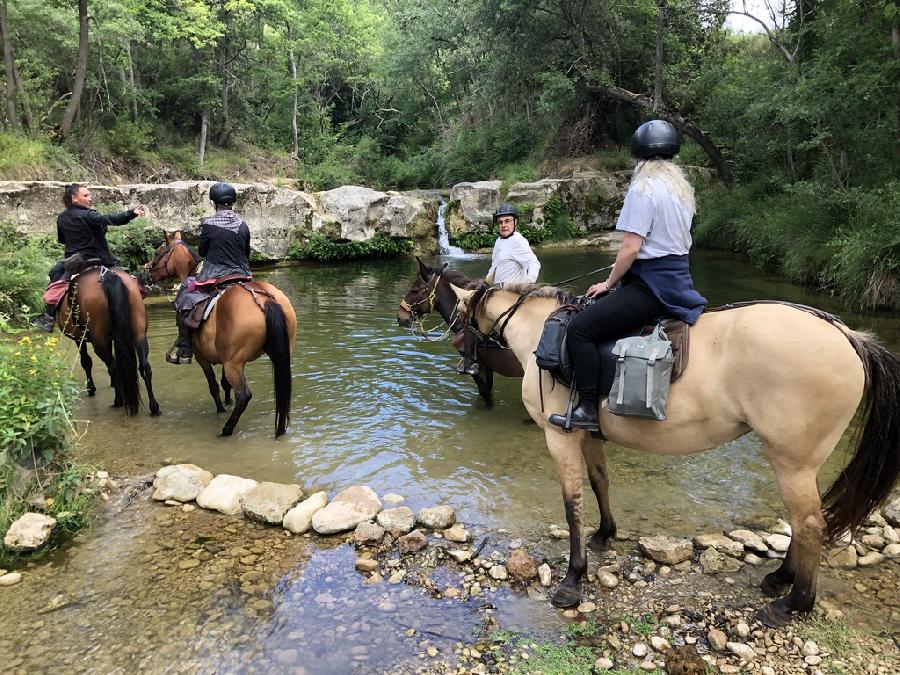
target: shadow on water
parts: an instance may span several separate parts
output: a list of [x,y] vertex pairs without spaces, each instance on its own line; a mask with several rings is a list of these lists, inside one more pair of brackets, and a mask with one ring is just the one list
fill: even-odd
[[[166,365],[164,355],[176,335],[172,310],[161,298],[149,302],[151,359],[163,417],[127,419],[108,409],[112,393],[105,389],[79,406],[78,418],[89,421],[82,443],[87,458],[122,474],[154,471],[165,458],[192,462],[210,470],[335,492],[352,484],[369,484],[377,493],[400,492],[413,510],[438,502],[452,505],[464,523],[527,537],[565,520],[557,480],[540,431],[526,420],[517,380],[496,379],[494,407],[484,406],[470,379],[454,374],[457,356],[448,344],[421,341],[396,325],[396,308],[416,272],[414,260],[281,267],[258,274],[286,291],[298,313],[298,339],[292,362],[294,389],[289,433],[275,441],[272,382],[266,358],[248,365],[248,381],[255,395],[233,438],[217,437],[224,418],[215,412],[199,367]],[[315,548],[304,538],[285,539],[280,531],[197,511],[190,514],[151,505],[144,499],[101,523],[48,564],[30,573],[46,583],[46,592],[31,595],[23,586],[4,595],[25,619],[15,643],[0,636],[0,646],[32,666],[107,671],[117,668],[159,670],[178,662],[185,671],[242,670],[254,664],[312,672],[369,672],[414,656],[426,638],[443,649],[479,626],[476,604],[436,600],[408,584],[361,587],[350,547]],[[770,472],[756,439],[751,434],[714,451],[681,458],[649,456],[613,446],[609,449],[612,504],[622,530],[634,533],[692,534],[782,512]],[[733,257],[700,252],[693,257],[694,281],[713,304],[760,298],[787,299],[842,313],[836,299],[776,280]],[[592,250],[541,250],[542,280],[550,282],[610,263],[612,257]],[[496,598],[509,622],[534,626],[552,624],[547,603],[522,610],[513,594]],[[900,343],[900,320],[887,316],[842,315],[851,327],[873,329],[896,352]],[[490,264],[487,255],[446,259],[468,276],[481,276]],[[844,460],[838,451],[823,471],[823,482],[829,481]],[[63,598],[50,619],[42,617],[55,592]],[[588,499],[588,526],[597,522],[596,506]],[[52,639],[55,654],[48,658],[42,644]],[[594,280],[585,279],[570,287],[580,292]]]

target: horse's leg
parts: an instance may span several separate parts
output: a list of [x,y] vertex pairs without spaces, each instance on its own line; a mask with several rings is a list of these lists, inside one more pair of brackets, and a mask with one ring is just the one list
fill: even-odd
[[815,602],[817,579],[825,525],[816,478],[816,469],[795,470],[775,465],[775,471],[781,494],[787,510],[792,528],[792,541],[790,549],[790,562],[786,559],[782,567],[784,571],[776,580],[789,578],[793,573],[793,586],[788,594],[770,603],[758,612],[758,619],[768,626],[775,628],[783,626],[790,622],[792,612],[810,612]]
[[155,398],[152,386],[152,370],[149,361],[149,347],[146,337],[142,337],[136,344],[139,372],[145,383],[148,395],[149,403],[149,409],[151,416],[156,416],[160,414],[160,406]]
[[551,598],[552,604],[556,607],[570,607],[579,603],[581,595],[581,580],[587,569],[587,560],[582,527],[583,501],[580,447],[586,434],[579,432],[571,434],[546,429],[545,434],[548,448],[557,468],[561,485],[569,533],[570,545],[569,563],[566,575]]
[[114,390],[114,400],[112,407],[122,407],[122,394],[116,374],[115,362],[111,346],[105,346],[94,344],[94,350],[97,355],[105,364],[110,378],[110,385]]
[[477,374],[472,376],[480,395],[488,405],[492,405],[493,371],[482,363]]
[[596,497],[600,513],[600,522],[597,530],[588,541],[588,546],[595,551],[601,551],[607,549],[616,532],[616,525],[609,505],[609,482],[603,441],[589,436],[583,443],[582,450],[591,486]]
[[244,373],[244,362],[229,361],[223,364],[223,373],[234,389],[235,393],[235,405],[231,415],[222,430],[222,436],[228,436],[232,435],[234,429],[252,397],[252,393],[247,384]]
[[82,367],[85,373],[87,382],[87,393],[89,397],[93,397],[96,392],[96,387],[92,375],[92,370],[93,362],[88,352],[86,340],[82,340],[79,345],[80,361]]
[[221,379],[221,385],[224,392],[225,399],[224,400],[225,405],[228,406],[232,405],[233,401],[231,396],[232,392],[232,388],[231,384],[225,376],[223,368],[223,373]]
[[[196,351],[194,355],[196,362],[200,365],[205,376],[208,384],[209,391],[215,403],[217,413],[221,413],[227,411],[222,404],[219,387],[214,370],[211,364],[202,357]],[[223,386],[226,381],[223,375]]]

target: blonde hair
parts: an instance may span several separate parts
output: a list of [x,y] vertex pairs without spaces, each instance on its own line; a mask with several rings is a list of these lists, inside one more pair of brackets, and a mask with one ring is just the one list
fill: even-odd
[[696,207],[693,187],[689,183],[680,167],[670,160],[662,159],[646,159],[638,162],[632,176],[631,186],[642,191],[649,189],[649,183],[651,179],[657,179],[663,182],[670,191],[681,202],[683,206],[688,207],[695,212]]

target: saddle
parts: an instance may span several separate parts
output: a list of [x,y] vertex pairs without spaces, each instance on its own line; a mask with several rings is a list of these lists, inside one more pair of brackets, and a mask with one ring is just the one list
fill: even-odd
[[204,321],[208,319],[215,305],[223,293],[232,286],[246,282],[250,279],[243,275],[232,275],[216,280],[214,285],[210,283],[202,284],[192,284],[178,301],[179,308],[188,312],[184,322],[186,327],[191,330],[197,330]]

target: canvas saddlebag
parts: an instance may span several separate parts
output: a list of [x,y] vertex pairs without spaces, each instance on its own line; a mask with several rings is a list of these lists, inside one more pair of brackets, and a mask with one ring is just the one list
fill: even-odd
[[608,409],[613,414],[665,421],[669,388],[674,360],[672,347],[661,324],[648,336],[629,337],[618,340],[612,351],[617,357],[615,377],[607,402]]

